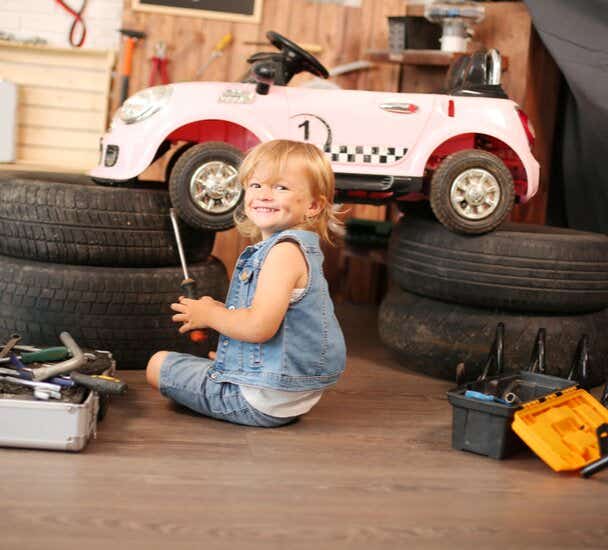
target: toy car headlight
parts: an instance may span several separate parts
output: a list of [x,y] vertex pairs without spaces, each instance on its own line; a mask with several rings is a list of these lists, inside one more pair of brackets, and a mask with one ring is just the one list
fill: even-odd
[[145,89],[128,98],[123,104],[119,111],[118,116],[124,123],[129,124],[141,121],[147,118],[160,110],[167,104],[172,93],[172,86],[157,86]]

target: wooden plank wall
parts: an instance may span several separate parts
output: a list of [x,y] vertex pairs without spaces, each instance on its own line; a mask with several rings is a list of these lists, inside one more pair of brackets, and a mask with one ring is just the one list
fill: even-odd
[[[370,49],[386,48],[388,43],[387,15],[404,15],[406,4],[403,0],[363,0],[360,8],[346,7],[329,3],[316,3],[305,0],[264,0],[262,19],[259,24],[210,20],[137,12],[130,9],[130,2],[126,1],[122,27],[144,31],[148,35],[135,51],[130,93],[148,86],[154,44],[162,40],[168,45],[169,73],[173,82],[194,80],[198,70],[209,57],[214,45],[229,31],[235,39],[223,56],[215,61],[202,76],[203,80],[238,81],[247,70],[246,58],[265,47],[245,44],[250,41],[266,41],[265,34],[268,30],[274,30],[298,42],[319,44],[324,50],[316,56],[329,68],[345,63],[365,58],[365,52]],[[362,259],[350,258],[345,272],[339,248],[326,247],[326,274],[337,297],[359,302],[371,302],[377,299],[376,285],[371,282],[377,277],[378,266]],[[368,71],[339,77],[337,81],[345,89],[398,90],[398,66],[382,65]],[[223,260],[230,271],[243,247],[247,244],[235,230],[218,233],[214,253]],[[348,205],[348,215],[373,219],[385,219],[385,207]],[[163,165],[148,170],[146,177],[158,179],[163,177]],[[113,110],[118,107],[118,88],[116,84],[113,95]],[[293,83],[306,79],[307,75],[298,75]]]
[[111,73],[115,58],[114,52],[106,51],[68,49],[0,42],[0,77],[13,82],[18,86],[17,162],[24,165],[41,164],[60,167],[69,166],[73,169],[89,169],[98,162],[99,138],[107,126]]

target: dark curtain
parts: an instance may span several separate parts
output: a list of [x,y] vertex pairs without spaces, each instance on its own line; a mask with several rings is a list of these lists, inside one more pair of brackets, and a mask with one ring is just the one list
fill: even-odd
[[532,16],[534,26],[562,72],[567,84],[561,103],[563,118],[558,124],[553,172],[556,181],[552,181],[549,194],[551,204],[551,193],[563,191],[563,209],[566,225],[571,228],[608,233],[608,0],[524,0]]

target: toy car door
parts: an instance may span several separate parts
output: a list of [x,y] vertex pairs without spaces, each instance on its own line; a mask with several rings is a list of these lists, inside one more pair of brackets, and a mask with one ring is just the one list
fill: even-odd
[[428,94],[408,94],[377,92],[288,88],[289,139],[312,142],[324,151],[329,157],[335,170],[341,172],[379,174],[386,173],[387,169],[402,162],[421,134],[431,113],[434,101],[433,96]]

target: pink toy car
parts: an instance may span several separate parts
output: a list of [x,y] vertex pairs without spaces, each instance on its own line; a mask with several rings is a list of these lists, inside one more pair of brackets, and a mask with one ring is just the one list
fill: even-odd
[[233,225],[233,214],[244,195],[236,173],[244,152],[261,141],[282,138],[312,142],[326,153],[336,174],[336,201],[381,204],[396,199],[400,203],[428,198],[438,220],[453,231],[473,234],[491,231],[505,219],[515,201],[526,202],[538,189],[539,165],[530,152],[535,135],[526,115],[507,97],[500,85],[500,57],[494,49],[465,56],[454,63],[448,75],[448,92],[439,94],[417,94],[286,87],[292,76],[304,70],[326,79],[329,73],[317,59],[285,37],[270,31],[266,36],[280,51],[252,55],[252,81],[243,83],[209,82],[180,83],[144,89],[126,100],[101,141],[101,163],[89,173],[97,183],[114,184],[132,181],[174,144],[182,144],[167,164],[167,177],[171,199],[181,218],[194,227],[212,230],[227,229]]

